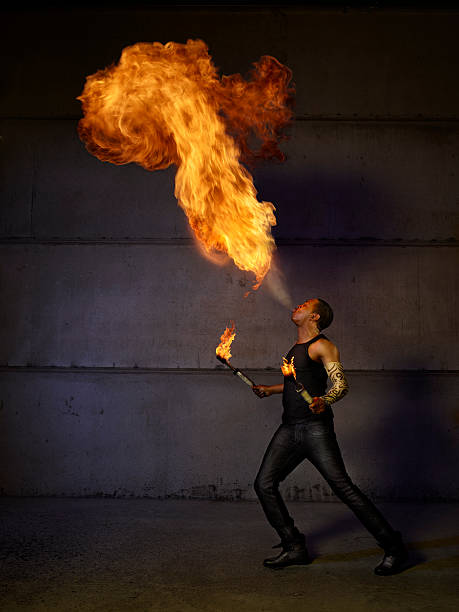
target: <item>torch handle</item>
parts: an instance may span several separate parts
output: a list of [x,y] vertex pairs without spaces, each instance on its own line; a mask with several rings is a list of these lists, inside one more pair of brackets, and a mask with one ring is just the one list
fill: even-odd
[[251,387],[255,386],[255,383],[250,379],[242,372],[238,369],[234,369],[234,374],[238,376],[242,381]]
[[312,397],[307,391],[302,384],[303,383],[296,383],[296,390],[307,403],[310,404],[314,401]]
[[217,359],[223,363],[227,366],[232,370],[234,375],[236,375],[245,383],[252,388],[255,386],[255,383],[249,378],[241,371],[237,368],[236,368],[226,359],[217,354]]

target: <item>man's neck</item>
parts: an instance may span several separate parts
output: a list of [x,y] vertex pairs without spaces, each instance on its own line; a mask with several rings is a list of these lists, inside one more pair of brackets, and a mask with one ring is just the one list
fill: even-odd
[[320,330],[316,326],[312,327],[306,326],[308,327],[297,327],[297,343],[303,343],[307,342],[315,337],[320,334]]

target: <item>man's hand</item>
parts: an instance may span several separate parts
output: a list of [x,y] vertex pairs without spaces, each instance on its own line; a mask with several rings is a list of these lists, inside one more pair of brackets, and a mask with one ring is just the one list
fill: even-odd
[[269,397],[272,393],[272,392],[269,386],[261,385],[256,385],[252,387],[253,392],[260,398]]
[[325,411],[326,409],[326,404],[324,400],[320,397],[314,397],[312,402],[313,403],[309,404],[309,409],[315,414],[319,414]]

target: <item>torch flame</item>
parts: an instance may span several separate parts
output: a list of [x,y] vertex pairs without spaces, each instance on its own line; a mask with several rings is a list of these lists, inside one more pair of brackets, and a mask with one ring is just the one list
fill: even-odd
[[227,327],[222,335],[220,339],[221,340],[220,344],[216,347],[216,354],[220,357],[228,361],[232,357],[230,350],[231,345],[236,335],[235,324],[232,320],[231,323],[231,328]]
[[284,356],[283,358],[283,362],[281,368],[283,375],[287,377],[292,375],[295,380],[296,380],[296,371],[294,365],[294,357],[292,357],[290,363]]
[[[254,66],[250,80],[246,81],[238,74],[219,78],[203,41],[190,40],[185,44],[138,43],[124,49],[119,62],[88,77],[81,97],[84,116],[78,124],[79,134],[89,151],[101,160],[117,164],[134,162],[151,171],[177,164],[175,195],[186,214],[195,235],[208,252],[219,251],[229,254],[239,269],[255,273],[257,288],[268,271],[275,246],[270,227],[276,224],[273,203],[257,200],[252,177],[240,161],[248,162],[257,157],[284,157],[278,148],[280,131],[291,118],[292,87],[288,87],[292,72],[272,57],[264,56]],[[247,142],[253,135],[261,141],[260,150],[252,152]]]

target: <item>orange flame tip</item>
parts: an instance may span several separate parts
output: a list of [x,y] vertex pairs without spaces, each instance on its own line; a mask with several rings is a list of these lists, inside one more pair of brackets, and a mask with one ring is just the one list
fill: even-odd
[[236,335],[235,324],[232,320],[231,322],[231,328],[227,327],[224,332],[221,336],[220,340],[221,340],[220,344],[216,347],[216,354],[220,357],[228,361],[232,357],[230,350],[231,345]]
[[292,375],[295,380],[296,380],[296,371],[294,365],[294,357],[292,357],[290,363],[284,356],[283,358],[283,362],[281,368],[283,375],[287,377]]

